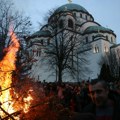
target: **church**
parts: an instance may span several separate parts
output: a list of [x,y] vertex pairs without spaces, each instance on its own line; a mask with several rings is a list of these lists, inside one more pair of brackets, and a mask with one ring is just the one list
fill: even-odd
[[79,35],[79,36],[87,47],[87,45],[91,46],[91,49],[88,49],[88,53],[86,57],[86,59],[90,62],[87,66],[89,70],[89,73],[86,69],[83,76],[81,75],[73,79],[73,78],[67,76],[62,79],[66,82],[67,81],[77,81],[77,79],[82,80],[89,80],[94,79],[98,77],[100,73],[101,67],[99,63],[102,57],[107,53],[111,51],[111,49],[118,49],[120,45],[117,45],[116,39],[116,35],[113,30],[112,30],[101,25],[95,21],[94,22],[94,17],[83,7],[80,5],[73,3],[68,3],[57,8],[53,13],[48,19],[48,23],[41,28],[41,29],[30,36],[29,39],[28,43],[35,43],[36,40],[40,44],[33,44],[29,51],[30,51],[30,54],[34,57],[35,61],[31,69],[31,77],[35,78],[36,80],[52,82],[57,81],[57,77],[55,73],[51,73],[48,69],[49,69],[47,65],[46,66],[41,64],[41,56],[45,54],[44,51],[44,46],[49,45],[49,44],[52,40],[53,36],[53,32],[56,28],[51,26],[57,22],[58,24],[58,31],[56,32],[61,32],[63,28],[65,28],[75,34]]

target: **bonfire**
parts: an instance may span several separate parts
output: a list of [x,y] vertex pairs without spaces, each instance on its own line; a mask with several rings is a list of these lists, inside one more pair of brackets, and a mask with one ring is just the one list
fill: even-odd
[[[47,119],[54,120],[59,120],[61,116],[61,112],[65,114],[64,109],[59,103],[56,96],[46,96],[43,88],[41,84],[39,84],[33,80],[29,79],[31,78],[27,78],[23,81],[18,80],[20,79],[14,77],[14,80],[13,77],[13,72],[16,71],[16,67],[15,64],[17,60],[16,57],[17,53],[19,50],[20,46],[19,41],[17,37],[14,32],[11,31],[10,33],[11,43],[9,47],[7,48],[6,49],[6,53],[4,57],[0,62],[0,120],[49,120]],[[68,110],[66,113],[68,114]]]

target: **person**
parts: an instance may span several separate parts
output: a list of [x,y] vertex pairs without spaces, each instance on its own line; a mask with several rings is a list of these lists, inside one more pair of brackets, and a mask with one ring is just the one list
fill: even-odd
[[116,93],[109,90],[109,88],[107,84],[104,80],[94,79],[96,80],[92,80],[90,84],[89,82],[89,94],[91,99],[91,103],[88,105],[84,107],[83,112],[84,113],[92,113],[95,117],[96,120],[120,120],[120,98],[119,94]]

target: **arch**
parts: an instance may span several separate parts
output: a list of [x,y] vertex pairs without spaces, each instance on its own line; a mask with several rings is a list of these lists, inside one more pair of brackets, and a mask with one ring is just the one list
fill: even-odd
[[47,39],[47,45],[51,44],[50,43],[50,39]]
[[95,38],[95,37],[93,34],[92,39],[93,42]]
[[88,18],[86,14],[85,17],[86,21]]
[[86,42],[87,44],[89,40],[88,41],[88,36],[85,38]]
[[94,45],[96,46],[93,48],[93,53],[98,53],[99,51],[99,49],[98,45]]
[[104,51],[105,53],[109,51],[108,49],[109,48],[105,46],[104,49]]
[[43,39],[41,39],[41,45],[43,45]]
[[82,18],[82,13],[80,13],[80,18]]
[[106,34],[106,39],[108,42],[108,36]]
[[60,29],[63,28],[63,20],[60,20],[59,23],[59,27]]
[[111,37],[111,41],[113,44],[114,40],[113,42],[113,37]]
[[68,27],[73,28],[73,21],[70,19],[68,19]]

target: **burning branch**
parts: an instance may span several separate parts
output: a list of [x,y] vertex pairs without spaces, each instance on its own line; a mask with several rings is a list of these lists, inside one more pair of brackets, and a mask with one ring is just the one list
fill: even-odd
[[[16,120],[11,116],[13,115],[11,115],[7,112],[0,106],[0,109],[8,116],[6,117],[13,119],[11,120]],[[5,118],[1,119],[3,120]]]

